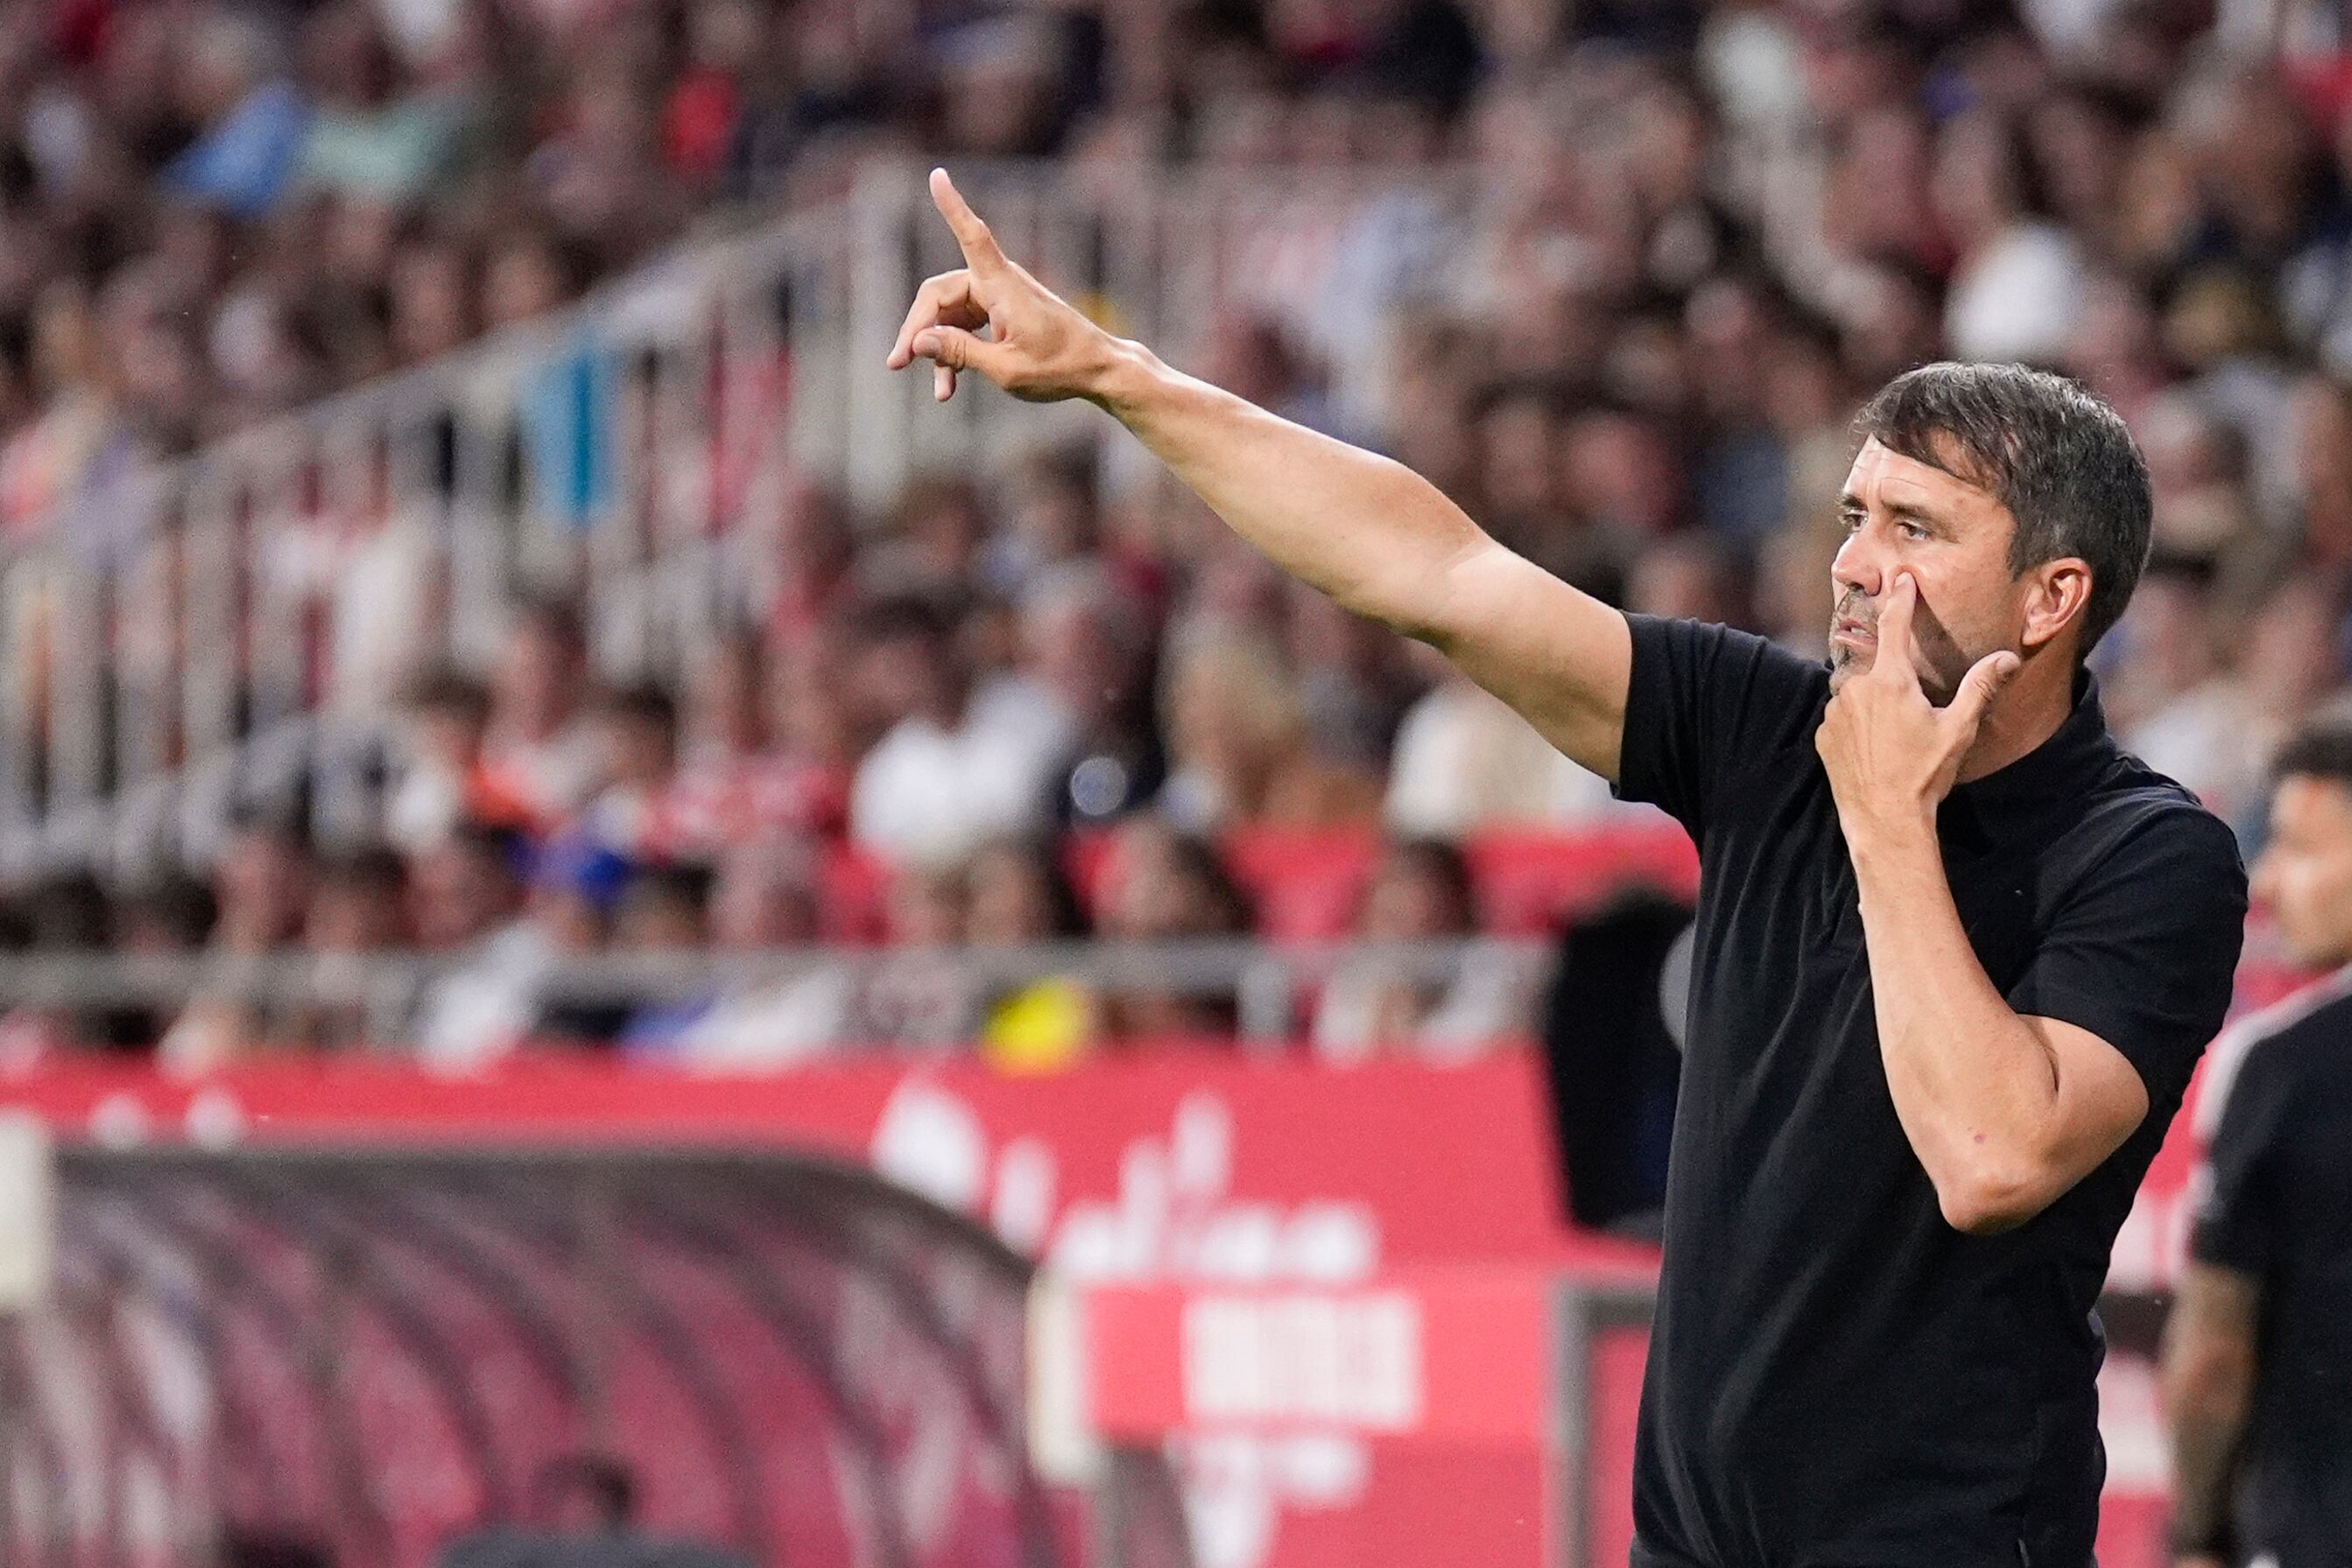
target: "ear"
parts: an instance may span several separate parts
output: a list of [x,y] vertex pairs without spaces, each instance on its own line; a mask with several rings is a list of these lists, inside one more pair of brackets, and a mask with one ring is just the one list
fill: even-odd
[[2079,632],[2087,610],[2093,584],[2092,570],[2086,561],[2072,557],[2056,559],[2030,569],[2023,578],[2028,591],[2022,607],[2021,645],[2029,653],[2058,640],[2071,627]]

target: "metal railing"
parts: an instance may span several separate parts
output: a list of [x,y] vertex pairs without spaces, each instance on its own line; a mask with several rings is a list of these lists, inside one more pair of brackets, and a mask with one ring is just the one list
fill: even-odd
[[[88,863],[123,869],[207,857],[239,797],[303,797],[320,838],[347,841],[373,824],[369,770],[404,673],[432,658],[486,659],[518,590],[574,592],[584,601],[596,665],[609,674],[669,674],[722,627],[761,615],[788,559],[784,521],[802,485],[828,484],[870,510],[922,470],[957,465],[984,476],[1040,444],[1087,443],[1113,490],[1151,471],[1141,452],[1084,408],[1023,408],[984,388],[937,408],[925,377],[891,374],[881,361],[918,281],[958,262],[914,164],[876,163],[845,197],[741,235],[691,245],[563,313],[169,462],[74,486],[0,575],[0,873]],[[1331,339],[1333,298],[1345,298],[1352,330],[1374,299],[1342,268],[1383,257],[1380,287],[1398,298],[1479,223],[1483,182],[1444,172],[1202,171],[1088,184],[1044,165],[962,172],[1011,253],[1118,329],[1147,337],[1175,363],[1197,361],[1212,322],[1236,301]]]
[[[660,1005],[751,993],[822,974],[855,998],[919,975],[979,1003],[1045,979],[1065,981],[1106,997],[1138,992],[1232,1003],[1239,1038],[1253,1049],[1279,1049],[1297,1039],[1310,999],[1338,975],[1378,974],[1384,981],[1433,988],[1472,977],[1529,1008],[1549,975],[1556,946],[1538,939],[1475,937],[1446,940],[1284,945],[1241,939],[1155,943],[1076,941],[1020,946],[792,949],[755,954],[704,952],[611,952],[555,961],[530,976],[530,991],[545,1006]],[[351,1009],[365,1020],[364,1040],[381,1050],[405,1049],[404,1030],[436,984],[479,961],[479,954],[289,955],[247,957],[89,952],[0,958],[0,1007],[35,1012],[133,1008],[173,1010],[194,1000],[226,1001],[272,1013],[313,1007]]]

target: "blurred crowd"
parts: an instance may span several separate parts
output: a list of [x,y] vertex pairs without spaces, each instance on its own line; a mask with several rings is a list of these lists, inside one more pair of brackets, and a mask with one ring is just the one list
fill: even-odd
[[[1875,0],[1701,5],[1665,0],[1055,0],[1032,5],[828,0],[384,0],[311,5],[72,0],[0,14],[0,512],[30,517],[75,461],[170,448],[540,312],[730,202],[819,192],[877,148],[1055,158],[1081,183],[1155,163],[1331,167],[1375,193],[1313,211],[1315,265],[1284,265],[1301,214],[1271,214],[1263,260],[1206,324],[1198,371],[1267,407],[1406,461],[1512,546],[1614,603],[1748,625],[1800,651],[1822,652],[1850,412],[1889,375],[1937,356],[2023,360],[2078,375],[2131,422],[2156,480],[2156,552],[2137,602],[2095,658],[2111,725],[2250,837],[2259,832],[2271,748],[2345,680],[2346,573],[2352,548],[2352,45],[2337,11],[2289,0]],[[575,599],[520,601],[494,662],[403,670],[405,705],[381,766],[381,842],[313,846],[284,814],[251,812],[212,865],[133,887],[67,877],[19,891],[8,935],[17,945],[262,956],[427,952],[443,967],[397,1030],[436,1061],[478,1061],[530,1039],[743,1065],[797,1059],[856,1040],[985,1044],[1007,1064],[1050,1065],[1102,1042],[1231,1033],[1232,1005],[1050,981],[991,991],[935,963],[809,970],[769,986],[631,1007],[547,1000],[551,967],[603,952],[1025,945],[1087,936],[1221,937],[1265,928],[1232,846],[1250,832],[1342,833],[1381,844],[1339,929],[1382,939],[1461,936],[1482,923],[1462,842],[1504,828],[1613,831],[1631,810],[1437,660],[1284,580],[1169,484],[1113,485],[1083,444],[921,478],[871,512],[806,476],[769,497],[757,603],[699,638],[674,680],[603,679]],[[1301,1025],[1327,1051],[1463,1051],[1525,1024],[1528,998],[1496,974],[1423,986],[1370,969],[1336,977]],[[263,1009],[228,980],[181,1013],[19,1014],[6,1049],[153,1043],[185,1062],[358,1039],[351,1009]],[[1481,192],[1473,224],[1428,191],[1457,174]]]

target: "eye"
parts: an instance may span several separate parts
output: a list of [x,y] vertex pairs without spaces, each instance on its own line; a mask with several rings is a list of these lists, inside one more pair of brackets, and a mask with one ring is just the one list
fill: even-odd
[[1863,525],[1864,518],[1861,511],[1845,511],[1841,513],[1840,522],[1843,532],[1849,536],[1858,531]]
[[1923,526],[1914,521],[1905,520],[1898,525],[1898,530],[1901,536],[1906,539],[1924,540],[1929,537],[1928,530]]

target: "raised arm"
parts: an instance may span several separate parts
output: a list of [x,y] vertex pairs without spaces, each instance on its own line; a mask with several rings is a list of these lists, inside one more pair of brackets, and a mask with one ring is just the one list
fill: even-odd
[[1439,648],[1472,678],[1517,710],[1562,752],[1605,777],[1616,777],[1631,662],[1631,637],[1622,616],[1496,543],[1435,487],[1398,464],[1295,424],[1165,365],[1142,345],[1111,337],[1007,258],[942,171],[931,172],[930,192],[961,247],[966,266],[922,284],[887,361],[893,370],[931,360],[937,397],[951,397],[960,371],[975,371],[1018,398],[1044,402],[1081,397],[1108,411],[1242,537],[1282,567],[1351,610]]

